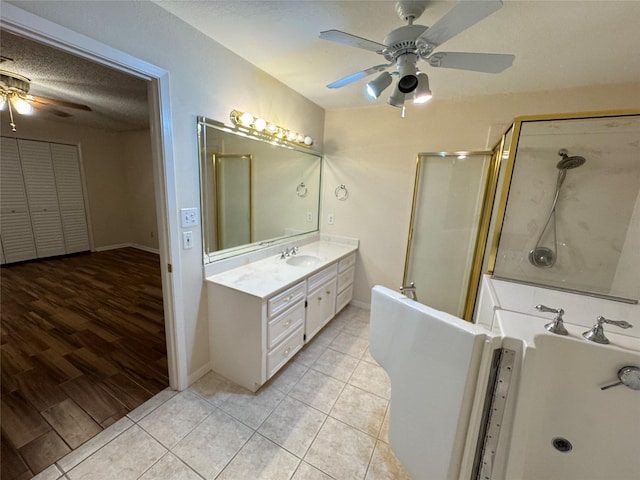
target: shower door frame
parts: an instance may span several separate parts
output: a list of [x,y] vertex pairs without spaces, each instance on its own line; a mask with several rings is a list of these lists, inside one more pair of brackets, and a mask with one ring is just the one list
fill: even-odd
[[[463,318],[470,321],[473,319],[480,281],[483,274],[493,275],[495,267],[498,248],[502,231],[520,134],[523,123],[540,121],[588,119],[613,117],[636,116],[640,115],[640,109],[621,109],[617,110],[593,111],[571,113],[549,114],[519,116],[514,118],[513,122],[506,128],[500,140],[494,148],[494,160],[488,180],[485,200],[481,214],[480,225],[477,239],[464,316]],[[632,300],[570,289],[563,289],[559,287],[546,286],[538,283],[530,283],[534,286],[552,289],[630,303],[637,303],[636,299]],[[496,228],[491,233],[490,226],[492,222]],[[503,172],[500,172],[503,161],[506,161]],[[508,156],[503,158],[503,151],[508,151]],[[503,178],[499,178],[500,173],[504,173]],[[507,138],[511,131],[511,137]],[[516,283],[528,283],[522,281]]]

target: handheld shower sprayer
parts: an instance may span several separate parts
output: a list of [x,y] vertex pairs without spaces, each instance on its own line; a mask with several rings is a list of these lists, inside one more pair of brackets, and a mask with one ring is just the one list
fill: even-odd
[[[528,258],[530,263],[535,266],[541,268],[549,268],[554,266],[557,258],[558,246],[556,231],[556,209],[558,202],[560,191],[566,177],[567,170],[579,167],[585,163],[586,159],[581,156],[568,156],[568,149],[562,148],[557,152],[562,158],[556,165],[558,172],[556,183],[556,187],[553,202],[547,220],[534,247],[529,253]],[[553,216],[553,238],[554,248],[552,249],[540,245],[550,223]]]

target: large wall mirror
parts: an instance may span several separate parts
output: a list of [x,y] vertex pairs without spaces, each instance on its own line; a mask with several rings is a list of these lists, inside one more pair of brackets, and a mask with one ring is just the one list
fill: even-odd
[[503,140],[505,182],[498,187],[500,199],[494,203],[492,221],[496,226],[493,238],[489,238],[485,250],[483,271],[502,279],[634,303],[640,298],[640,132],[640,112],[625,111],[574,115],[523,117],[516,120]]
[[207,263],[266,247],[275,243],[287,241],[294,237],[318,231],[321,182],[322,157],[314,151],[282,142],[276,143],[265,137],[258,137],[204,117],[198,117],[198,132],[200,159],[201,199],[204,260]]

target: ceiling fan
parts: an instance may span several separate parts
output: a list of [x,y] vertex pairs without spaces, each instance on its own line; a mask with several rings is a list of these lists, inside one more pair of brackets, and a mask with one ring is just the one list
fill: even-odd
[[[404,109],[404,102],[411,99],[415,103],[424,103],[431,98],[428,76],[417,68],[417,62],[424,59],[430,66],[489,73],[500,73],[511,66],[515,56],[508,54],[475,53],[463,52],[434,52],[438,47],[448,40],[500,9],[503,4],[501,0],[461,0],[447,13],[430,27],[412,23],[421,16],[429,1],[401,1],[396,4],[396,11],[399,17],[408,24],[394,30],[380,43],[337,30],[328,30],[320,33],[320,38],[345,45],[372,51],[383,56],[388,63],[373,66],[328,84],[327,88],[339,88],[377,72],[382,72],[378,77],[367,84],[367,93],[374,98],[378,98],[384,89],[392,83],[392,76],[398,76],[399,80],[389,100],[389,104]],[[390,73],[386,70],[395,64],[396,70]]]
[[92,111],[89,106],[66,101],[43,97],[29,94],[31,82],[28,78],[18,74],[0,70],[0,110],[9,109],[11,131],[17,131],[13,116],[14,111],[20,114],[30,114],[34,108],[41,109],[45,109],[56,116],[63,117],[69,117],[73,115],[55,107],[60,107],[83,110],[84,111]]

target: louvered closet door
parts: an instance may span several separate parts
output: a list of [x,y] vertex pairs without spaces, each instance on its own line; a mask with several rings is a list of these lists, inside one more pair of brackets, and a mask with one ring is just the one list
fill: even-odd
[[66,254],[61,218],[59,210],[55,179],[49,143],[29,140],[18,140],[18,145],[32,224],[38,258]]
[[16,139],[2,137],[0,147],[0,235],[2,239],[3,261],[8,263],[22,261],[36,258],[37,254],[33,235],[29,211]]
[[89,250],[89,240],[78,154],[77,148],[71,145],[51,144],[51,151],[61,217],[66,248],[66,253],[73,253]]

